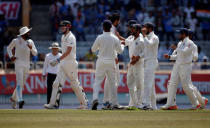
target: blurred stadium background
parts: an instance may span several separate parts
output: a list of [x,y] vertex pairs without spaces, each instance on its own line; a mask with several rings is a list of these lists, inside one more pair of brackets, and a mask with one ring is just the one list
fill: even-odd
[[[51,43],[56,41],[60,43],[60,35],[58,32],[58,25],[61,20],[70,20],[73,26],[72,30],[77,39],[77,59],[79,62],[79,78],[82,86],[84,87],[90,101],[91,101],[92,91],[92,87],[94,76],[95,61],[97,57],[95,53],[91,53],[90,48],[98,34],[102,33],[101,22],[114,11],[120,12],[121,18],[121,22],[117,29],[125,38],[127,35],[126,22],[131,19],[135,19],[142,24],[149,21],[156,25],[155,30],[160,39],[160,43],[158,55],[159,62],[159,67],[156,74],[156,90],[160,97],[164,97],[167,92],[167,82],[170,77],[170,72],[174,63],[163,58],[163,53],[169,53],[176,47],[178,40],[176,30],[181,27],[186,27],[191,29],[194,33],[194,42],[198,45],[199,51],[199,60],[193,64],[193,72],[192,76],[193,84],[204,94],[210,99],[210,65],[209,61],[210,53],[210,0],[0,0],[0,104],[1,108],[6,108],[9,103],[9,98],[15,86],[14,64],[10,60],[6,52],[6,47],[10,42],[18,33],[19,28],[22,26],[28,26],[33,28],[31,32],[32,37],[38,50],[39,55],[31,58],[31,70],[24,90],[26,103],[30,105],[38,105],[46,103],[46,83],[43,81],[41,76],[44,58],[46,53],[51,52],[48,48],[51,44]],[[119,87],[119,93],[118,97],[121,104],[127,104],[129,100],[128,91],[126,84],[126,66],[129,60],[127,48],[120,57],[119,55],[121,74],[121,81]],[[78,103],[74,95],[73,95],[68,79],[64,88],[62,97],[61,104],[68,104],[73,105]],[[177,100],[178,104],[189,104],[189,102],[183,93],[180,85],[178,91],[178,96]],[[101,90],[103,92],[103,85]]]

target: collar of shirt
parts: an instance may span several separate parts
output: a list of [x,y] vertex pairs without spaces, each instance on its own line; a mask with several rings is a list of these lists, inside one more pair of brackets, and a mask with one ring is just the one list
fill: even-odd
[[103,31],[103,34],[111,34],[111,32],[107,32]]
[[65,35],[62,36],[65,38],[72,34],[70,30],[69,33]]
[[185,37],[187,38],[184,38],[183,43],[187,43],[189,39],[189,37]]
[[150,39],[154,34],[154,31],[153,31],[149,33],[147,37]]

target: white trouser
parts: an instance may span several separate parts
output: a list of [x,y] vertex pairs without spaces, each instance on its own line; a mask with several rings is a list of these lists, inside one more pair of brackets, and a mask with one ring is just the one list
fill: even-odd
[[154,109],[158,108],[156,106],[156,99],[155,82],[155,71],[158,65],[158,63],[157,59],[147,59],[149,60],[144,60],[144,88],[143,99],[143,103],[146,105],[148,105]]
[[99,91],[100,91],[100,87],[106,75],[107,78],[106,78],[109,82],[110,87],[110,91],[109,89],[112,98],[111,99],[111,103],[114,105],[118,104],[117,99],[117,88],[115,80],[116,80],[116,65],[114,60],[109,60],[109,61],[98,59],[96,63],[96,67],[95,80],[93,87],[93,101],[97,99],[98,99]]
[[71,86],[79,101],[81,105],[87,105],[88,100],[87,99],[82,87],[79,82],[78,77],[78,64],[76,60],[67,60],[69,61],[64,60],[66,61],[61,61],[56,78],[53,84],[52,96],[51,97],[50,104],[54,105],[58,105],[56,104],[56,100],[58,100],[63,87],[66,80],[67,77],[70,81]]
[[13,99],[18,102],[23,100],[22,95],[22,91],[24,87],[26,80],[28,76],[29,71],[29,67],[25,66],[26,67],[20,66],[15,66],[16,80],[16,82],[17,84],[12,96]]
[[182,85],[184,91],[188,97],[190,101],[193,106],[197,106],[199,103],[197,97],[196,98],[195,88],[192,84],[191,78],[192,66],[191,64],[174,64],[173,71],[172,69],[171,77],[168,84],[168,93],[167,104],[165,105],[172,106],[176,105],[176,95],[177,87],[179,83],[180,81]]
[[[127,83],[129,91],[130,96],[131,100],[130,98],[130,103],[133,102],[134,105],[137,106],[142,105],[143,90],[144,86],[144,64],[143,60],[138,61],[135,65],[129,65],[127,75]],[[128,104],[130,105],[132,104]]]
[[[110,88],[111,90],[111,86],[108,79],[107,78],[107,74],[106,77],[104,85],[104,101],[103,99],[104,103],[107,102],[111,102],[111,97],[112,99],[111,95],[110,91],[111,92]],[[116,69],[115,76],[116,78],[115,85],[117,89],[120,79],[120,73],[119,68],[119,64],[120,63],[116,64]],[[116,91],[115,93],[117,93]]]
[[[192,84],[189,86],[192,86],[193,90],[193,91],[199,102],[199,104],[204,105],[205,105],[205,99],[201,94],[197,88],[197,87]],[[176,105],[176,94],[175,94],[173,99],[175,100],[172,100],[172,106]]]

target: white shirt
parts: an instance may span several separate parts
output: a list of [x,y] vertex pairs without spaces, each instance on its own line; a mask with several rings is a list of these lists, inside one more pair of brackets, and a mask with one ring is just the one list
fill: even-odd
[[71,31],[66,35],[62,35],[61,42],[61,46],[62,54],[65,53],[68,47],[72,47],[72,49],[69,55],[65,57],[62,61],[69,60],[76,60],[76,40],[75,36],[71,33]]
[[176,60],[176,64],[185,64],[192,63],[193,57],[194,57],[195,45],[187,36],[184,40],[178,43],[178,47],[174,50],[173,54],[170,56],[170,60]]
[[[7,48],[7,52],[8,52],[10,59],[13,56],[12,51],[15,47],[15,55],[14,55],[16,58],[15,62],[15,66],[19,66],[30,67],[30,53],[32,53],[32,55],[36,56],[37,54],[37,50],[35,46],[33,41],[30,39],[27,41],[25,41],[22,37],[18,37],[12,40],[12,41]],[[27,45],[28,43],[32,45],[32,49],[30,49]]]
[[[112,35],[113,34],[115,37],[116,35],[116,28],[113,24],[110,31]],[[117,58],[118,53],[115,51],[115,58]]]
[[129,48],[129,56],[131,60],[132,56],[140,56],[140,58],[143,58],[144,54],[144,44],[143,39],[140,35],[137,39],[134,40],[134,35],[133,37],[132,35],[128,37],[125,41],[125,46],[128,46]]
[[114,60],[115,58],[115,51],[119,52],[117,53],[122,53],[124,48],[122,47],[124,46],[121,46],[120,40],[110,32],[103,32],[103,34],[99,35],[96,39],[91,49],[93,53],[94,51],[95,53],[98,49],[99,50],[98,57],[99,59],[104,60]]
[[155,59],[157,59],[158,49],[159,42],[159,38],[155,35],[153,31],[149,33],[149,35],[143,38],[144,42],[144,48],[145,46],[144,53],[144,60]]
[[43,75],[44,75],[48,74],[46,73],[57,74],[58,68],[59,65],[53,66],[50,65],[50,61],[53,60],[57,59],[58,58],[63,54],[59,53],[58,54],[54,56],[52,53],[50,53],[46,54],[46,55],[44,63],[42,76]]

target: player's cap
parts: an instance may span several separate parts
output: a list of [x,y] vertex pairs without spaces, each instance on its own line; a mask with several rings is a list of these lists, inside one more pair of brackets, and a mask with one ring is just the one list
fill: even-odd
[[190,29],[188,29],[188,33],[189,35],[193,35],[194,32]]
[[133,24],[132,27],[133,27],[137,30],[141,31],[142,26],[139,24]]
[[154,24],[150,22],[147,22],[143,24],[143,26],[154,29],[155,25]]
[[51,49],[55,48],[56,49],[60,49],[59,44],[57,42],[53,42],[55,43],[52,43],[51,47],[48,48]]
[[179,32],[177,33],[188,35],[189,34],[189,30],[186,28],[182,28],[176,31]]
[[64,20],[60,22],[60,26],[64,26],[71,25],[71,22],[66,20]]
[[105,29],[110,29],[112,26],[112,22],[109,20],[104,20],[103,25],[103,27],[107,28]]
[[137,24],[137,21],[135,20],[129,20],[127,24],[126,25],[126,26],[131,27],[132,27],[133,24]]
[[21,36],[26,34],[27,33],[33,29],[31,27],[30,29],[26,26],[25,26],[19,29],[19,35],[16,36]]

